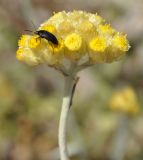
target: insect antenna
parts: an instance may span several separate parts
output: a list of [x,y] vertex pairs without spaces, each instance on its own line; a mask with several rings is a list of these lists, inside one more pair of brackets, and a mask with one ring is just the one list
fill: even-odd
[[34,28],[34,31],[29,30],[27,29],[23,31],[26,31],[33,33],[36,32],[36,27],[33,22],[34,21],[30,20],[33,27],[31,28]]
[[36,31],[36,27],[32,20],[31,21],[31,22],[35,31]]
[[29,30],[23,30],[25,31],[32,32],[34,31]]

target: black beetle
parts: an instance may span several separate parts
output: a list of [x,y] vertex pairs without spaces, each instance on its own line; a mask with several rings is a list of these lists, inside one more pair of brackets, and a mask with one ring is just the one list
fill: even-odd
[[51,42],[55,45],[58,45],[59,44],[57,39],[55,35],[50,32],[49,32],[45,30],[37,30],[39,31],[35,31],[34,34],[39,35],[40,38],[43,38]]
[[[59,43],[55,35],[48,31],[44,30],[39,30],[37,31],[36,31],[33,33],[37,35],[41,38],[43,38],[47,40],[48,41],[49,41],[55,45],[58,45]],[[30,30],[24,30],[26,31],[33,32]]]

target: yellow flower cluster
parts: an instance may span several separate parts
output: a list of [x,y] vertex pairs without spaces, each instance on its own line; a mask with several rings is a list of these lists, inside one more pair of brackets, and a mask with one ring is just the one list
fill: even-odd
[[19,48],[18,48],[16,57],[17,59],[25,62],[31,65],[36,65],[42,63],[47,63],[48,65],[52,65],[56,67],[63,66],[67,65],[67,63],[73,63],[77,66],[87,64],[91,65],[98,63],[109,63],[119,59],[125,52],[129,50],[129,44],[127,39],[125,35],[116,31],[110,25],[105,23],[105,20],[98,15],[89,13],[83,11],[79,11],[67,12],[63,11],[63,12],[56,13],[48,20],[41,25],[37,30],[44,30],[49,32],[53,34],[57,39],[59,43],[55,45],[51,42],[35,34],[31,35],[23,35],[20,39],[18,43]]
[[129,87],[127,87],[123,89],[122,90],[115,93],[111,99],[110,104],[110,108],[116,111],[118,111],[129,114],[129,115],[133,115],[138,113],[139,111],[139,106],[138,102],[137,97],[133,89]]

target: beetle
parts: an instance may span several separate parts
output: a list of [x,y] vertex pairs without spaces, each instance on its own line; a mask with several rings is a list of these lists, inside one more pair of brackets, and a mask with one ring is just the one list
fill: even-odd
[[34,34],[38,35],[39,37],[45,39],[50,42],[54,44],[54,45],[58,45],[59,44],[57,39],[55,35],[48,31],[44,30],[37,30],[39,31],[35,31]]
[[[38,30],[33,33],[39,36],[39,37],[45,39],[50,42],[54,44],[54,45],[58,45],[59,44],[58,40],[55,35],[48,31],[44,30]],[[29,30],[28,30],[24,30],[26,31],[33,32]]]

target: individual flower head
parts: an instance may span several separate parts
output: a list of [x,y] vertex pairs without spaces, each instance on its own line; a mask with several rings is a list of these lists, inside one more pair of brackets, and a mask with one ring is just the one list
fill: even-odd
[[129,43],[126,37],[123,33],[119,33],[108,24],[107,24],[103,18],[96,14],[92,14],[87,12],[80,11],[66,12],[64,11],[56,13],[39,27],[38,30],[44,30],[49,32],[53,34],[57,39],[59,43],[56,45],[47,40],[46,39],[34,34],[32,35],[23,35],[20,39],[18,43],[17,58],[18,60],[23,61],[31,65],[37,65],[42,63],[46,63],[49,65],[59,69],[59,70],[63,69],[66,71],[69,66],[73,65],[77,68],[83,68],[80,66],[85,66],[92,65],[98,63],[109,63],[117,60],[126,53],[129,49]]
[[119,111],[130,115],[134,115],[138,113],[139,111],[139,106],[137,98],[137,96],[134,91],[131,87],[126,87],[122,89],[123,90],[118,91],[115,93],[114,94],[111,99],[110,102],[109,106],[110,106],[111,109],[115,111]]

